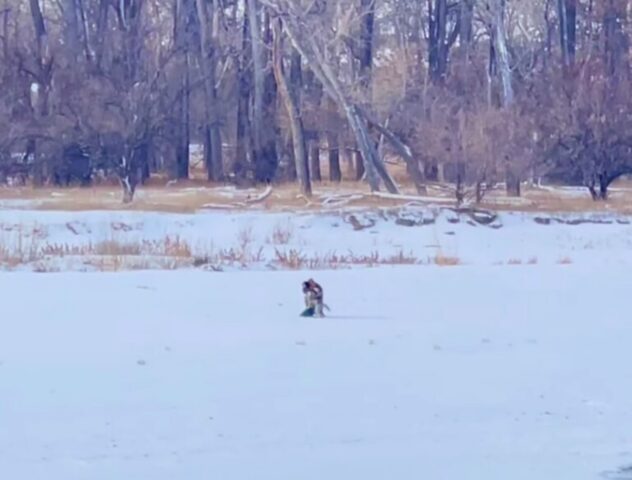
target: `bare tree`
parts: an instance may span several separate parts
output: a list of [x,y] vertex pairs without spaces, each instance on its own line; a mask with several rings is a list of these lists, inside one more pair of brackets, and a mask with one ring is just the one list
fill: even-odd
[[281,97],[286,108],[291,130],[295,165],[301,187],[302,193],[310,198],[312,192],[304,134],[304,130],[297,99],[296,94],[291,92],[287,83],[283,67],[282,44],[282,28],[280,19],[273,20],[273,33],[274,37],[273,54],[273,63],[274,73]]

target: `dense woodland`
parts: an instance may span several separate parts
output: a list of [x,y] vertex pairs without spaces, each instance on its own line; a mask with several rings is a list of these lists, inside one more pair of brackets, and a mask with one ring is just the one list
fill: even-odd
[[469,195],[480,201],[490,188],[505,188],[509,195],[520,195],[521,184],[545,179],[586,186],[596,201],[606,199],[610,182],[632,171],[632,93],[630,85],[631,0],[0,0],[0,180],[45,185],[91,184],[101,179],[114,179],[122,184],[125,201],[131,201],[136,187],[154,175],[177,181],[191,175],[191,145],[202,145],[204,170],[209,181],[248,185],[295,181],[309,197],[313,182],[351,180],[367,182],[371,189],[398,193],[400,188],[392,177],[393,164],[405,165],[410,183],[422,194],[429,184],[450,184],[459,202]]

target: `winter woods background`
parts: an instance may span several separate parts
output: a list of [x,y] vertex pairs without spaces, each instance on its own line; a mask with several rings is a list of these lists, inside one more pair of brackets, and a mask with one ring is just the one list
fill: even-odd
[[[314,181],[367,180],[372,190],[385,189],[393,194],[412,184],[420,194],[429,183],[450,183],[459,201],[468,189],[480,201],[488,189],[501,184],[510,195],[519,195],[522,182],[543,179],[587,186],[595,200],[606,199],[610,183],[632,170],[632,100],[629,51],[632,4],[626,0],[9,0],[0,0],[0,173],[2,180],[61,185],[116,180],[122,185],[126,202],[132,200],[136,186],[150,178],[187,179],[193,174],[191,147],[201,145],[205,179],[239,184],[297,182],[307,196]],[[406,179],[392,179],[398,164],[405,166]]]

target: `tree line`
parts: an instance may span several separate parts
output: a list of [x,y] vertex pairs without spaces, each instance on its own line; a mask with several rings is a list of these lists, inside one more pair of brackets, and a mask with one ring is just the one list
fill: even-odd
[[384,189],[395,195],[401,191],[389,171],[390,162],[400,162],[420,194],[432,183],[451,184],[457,200],[482,200],[488,190],[502,186],[509,195],[519,195],[522,183],[544,179],[586,186],[595,200],[606,200],[611,182],[632,171],[632,99],[629,58],[631,1],[623,0],[0,0],[0,177],[29,180],[35,185],[91,184],[97,175],[114,178],[122,185],[125,201],[131,201],[137,186],[158,173],[176,181],[190,177],[191,144],[201,144],[207,180],[245,185],[296,181],[304,195],[311,195],[313,181],[365,180],[373,191]]

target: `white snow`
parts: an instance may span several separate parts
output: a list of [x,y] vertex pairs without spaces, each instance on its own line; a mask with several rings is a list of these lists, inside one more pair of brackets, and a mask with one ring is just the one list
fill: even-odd
[[[422,263],[432,263],[437,254],[458,258],[465,265],[499,265],[511,263],[527,264],[534,263],[551,265],[563,262],[586,264],[632,264],[632,225],[627,217],[599,215],[555,215],[504,213],[490,226],[479,225],[466,215],[459,215],[449,210],[410,207],[405,209],[351,210],[323,213],[207,212],[193,214],[177,214],[134,212],[73,212],[0,210],[0,247],[10,251],[18,248],[37,259],[29,265],[9,266],[13,268],[32,269],[49,246],[84,246],[113,241],[122,244],[134,244],[178,238],[188,243],[194,256],[204,256],[226,249],[246,247],[253,257],[260,251],[261,259],[246,266],[251,269],[275,268],[276,252],[297,252],[311,258],[339,254],[394,256],[401,252],[415,257]],[[87,269],[85,265],[70,258],[57,258],[49,254],[45,260],[62,270]],[[361,224],[374,226],[356,232],[348,219],[354,214]],[[398,217],[402,220],[433,222],[422,226],[404,226],[396,223]],[[560,224],[557,219],[576,221],[596,220],[607,224],[584,223],[576,225]],[[275,240],[275,229],[287,233],[287,239],[281,243]],[[553,218],[551,224],[543,225],[535,222],[536,217]]]
[[[629,360],[632,325],[629,316],[629,267],[596,263],[517,268],[476,266],[448,268],[417,266],[346,270],[313,273],[264,271],[209,273],[188,271],[103,274],[59,274],[7,273],[0,275],[3,308],[0,341],[0,470],[3,478],[14,480],[267,479],[275,480],[402,479],[562,480],[622,478],[614,473],[632,463],[632,365]],[[298,318],[301,305],[300,281],[313,274],[324,286],[332,317],[321,319]]]

